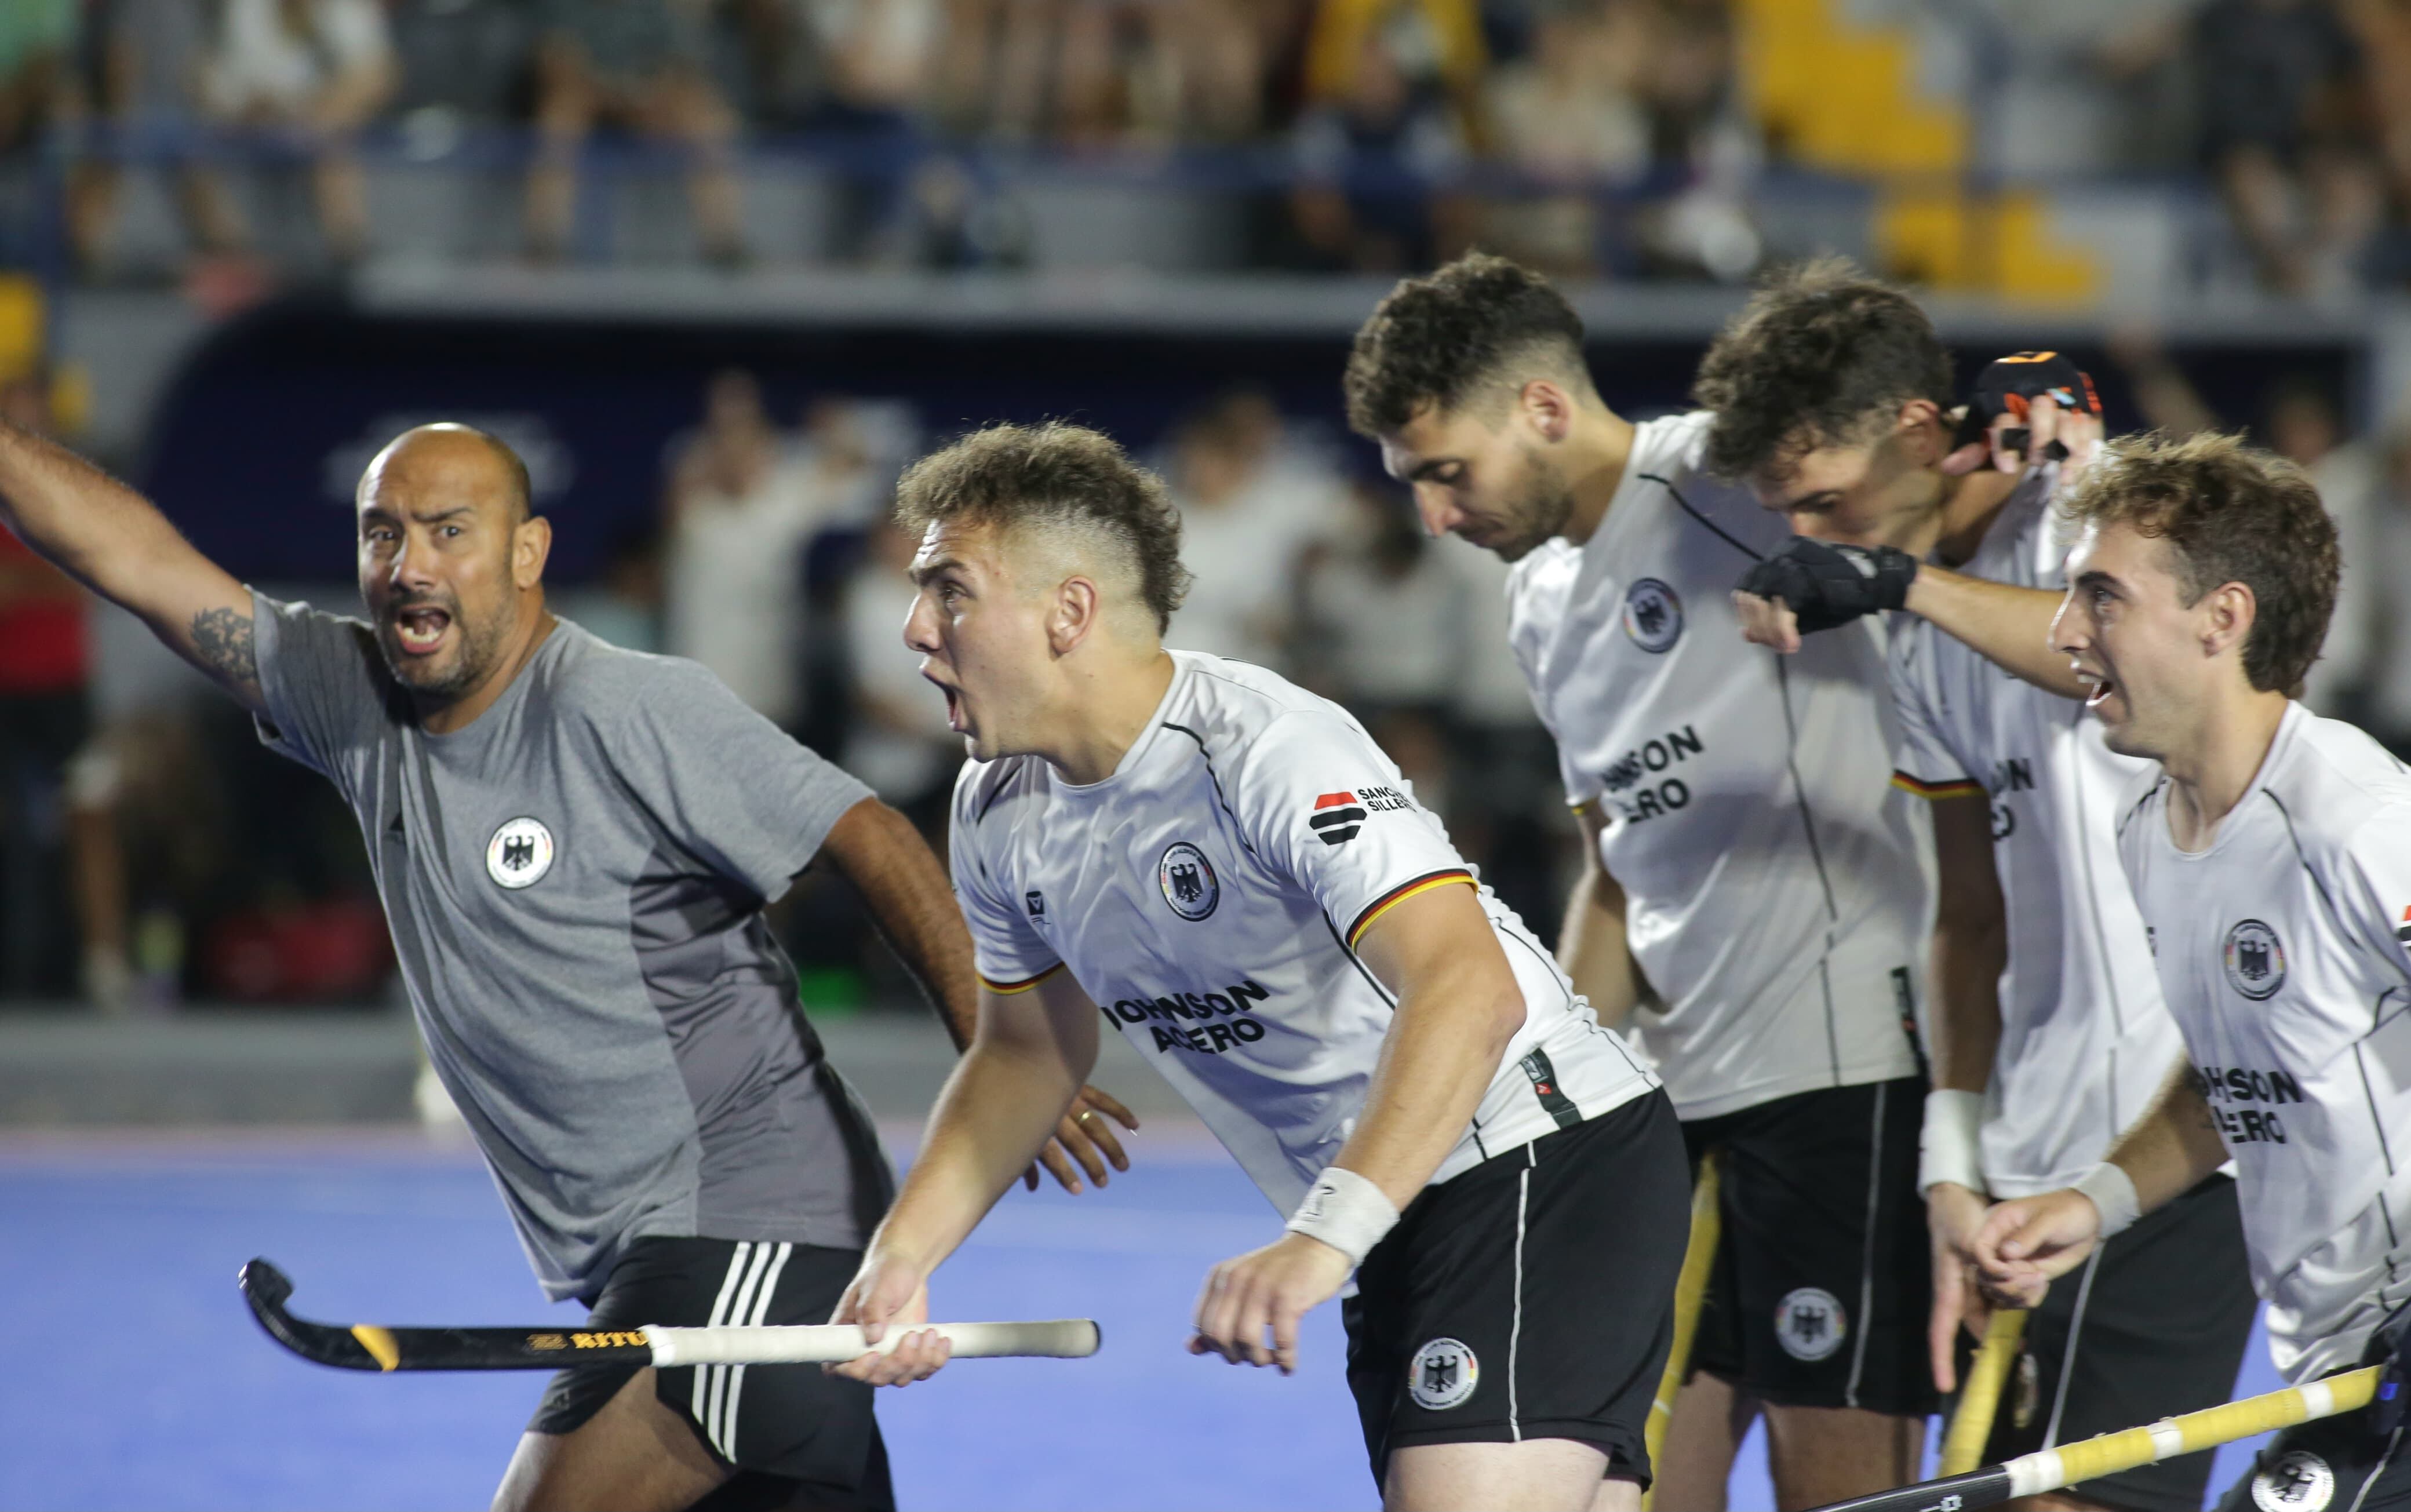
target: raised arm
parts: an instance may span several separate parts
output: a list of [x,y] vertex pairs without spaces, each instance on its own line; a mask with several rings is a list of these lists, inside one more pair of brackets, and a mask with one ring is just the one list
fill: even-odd
[[[908,818],[875,798],[866,798],[845,812],[823,843],[823,852],[859,892],[874,927],[930,1003],[959,1053],[972,1045],[978,1023],[980,994],[971,938],[942,865]],[[1039,1160],[1060,1185],[1074,1194],[1083,1188],[1074,1162],[1097,1186],[1108,1183],[1107,1169],[1128,1170],[1130,1161],[1107,1122],[1108,1118],[1134,1131],[1138,1121],[1121,1103],[1096,1088],[1084,1086]],[[1025,1171],[1025,1185],[1036,1188],[1037,1165]]]
[[2049,628],[2064,596],[2058,591],[2002,584],[1928,564],[1919,568],[1907,589],[1905,608],[1934,624],[2009,673],[2059,696],[2082,700],[2091,691],[2078,681],[2067,657],[2051,648]]
[[1605,821],[1600,802],[1595,801],[1575,810],[1584,840],[1584,867],[1568,899],[1557,952],[1559,964],[1590,1004],[1600,1025],[1621,1028],[1638,1005],[1655,1002],[1654,995],[1630,952],[1626,931],[1626,895],[1600,861],[1599,837]]
[[254,647],[253,605],[250,592],[232,576],[195,550],[149,502],[74,453],[0,420],[0,520],[29,545],[95,592],[141,618],[163,642],[256,713],[265,711]]
[[[1419,1194],[1467,1128],[1527,1012],[1524,996],[1472,887],[1444,886],[1410,897],[1377,920],[1357,944],[1358,957],[1398,1000],[1357,1125],[1316,1188],[1342,1182],[1351,1207],[1385,1200],[1392,1219]],[[1199,1300],[1193,1351],[1293,1371],[1300,1318],[1340,1288],[1357,1258],[1293,1227],[1277,1242],[1216,1266]]]
[[[1095,1060],[1099,1042],[1098,1010],[1066,970],[1058,969],[1027,991],[1008,996],[980,987],[977,1034],[937,1099],[921,1147],[895,1204],[868,1244],[858,1274],[841,1299],[832,1321],[860,1323],[874,1343],[891,1322],[905,1326],[922,1320],[927,1277],[956,1249],[1039,1151],[1079,1091]],[[843,1368],[842,1373],[878,1384],[903,1384],[926,1374],[943,1359],[912,1352],[909,1345],[884,1360],[872,1357]]]

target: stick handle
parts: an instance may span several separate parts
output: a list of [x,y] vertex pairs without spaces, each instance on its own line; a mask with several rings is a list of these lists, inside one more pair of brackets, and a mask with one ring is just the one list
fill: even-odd
[[[1712,1154],[1703,1158],[1695,1183],[1688,1243],[1675,1287],[1673,1330],[1671,1349],[1644,1428],[1644,1447],[1655,1473],[1676,1397],[1687,1375],[1698,1322],[1720,1235],[1717,1157]],[[1644,1512],[1653,1507],[1654,1488],[1642,1498]]]
[[1937,1469],[1942,1476],[1955,1476],[1977,1469],[1997,1417],[2000,1394],[2016,1356],[2028,1316],[2024,1310],[2003,1310],[1993,1313],[1984,1337],[1970,1363],[1944,1443]]
[[904,1327],[891,1325],[879,1345],[868,1345],[858,1325],[719,1327],[648,1327],[642,1330],[652,1350],[653,1363],[659,1367],[732,1364],[841,1363],[869,1353],[891,1353],[907,1334],[932,1329],[950,1342],[954,1358],[1047,1357],[1082,1358],[1094,1354],[1102,1343],[1099,1326],[1089,1318],[1045,1321],[962,1323]]
[[1970,1512],[2215,1447],[2272,1430],[2356,1410],[2371,1402],[2383,1366],[2371,1366],[2170,1418],[2014,1458],[2002,1465],[1831,1504],[1814,1512],[1934,1512],[1943,1507]]

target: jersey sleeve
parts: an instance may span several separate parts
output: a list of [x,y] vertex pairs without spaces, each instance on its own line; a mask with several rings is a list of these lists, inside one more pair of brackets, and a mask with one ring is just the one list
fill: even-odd
[[261,741],[271,749],[325,776],[349,793],[354,755],[369,748],[387,720],[387,679],[370,629],[361,621],[319,611],[305,603],[282,602],[254,591],[254,652],[266,707],[256,720]]
[[1438,819],[1414,799],[1403,777],[1362,727],[1336,709],[1309,709],[1283,714],[1250,739],[1225,797],[1257,858],[1312,894],[1347,948],[1353,951],[1369,926],[1396,905],[1435,888],[1476,881]]
[[1026,767],[1009,773],[997,770],[989,763],[967,762],[957,780],[949,836],[949,861],[954,888],[974,946],[974,968],[988,990],[1006,995],[1029,991],[1060,967],[1061,960],[1030,924],[1025,909],[1032,905],[1028,897],[1016,898],[1008,878],[1000,877],[992,852],[992,837],[1010,817],[997,810],[1009,784],[1029,780]]
[[777,899],[812,859],[840,818],[871,792],[866,785],[788,735],[698,664],[669,658],[647,658],[645,686],[614,691],[617,722],[604,725],[613,771],[675,842],[705,865],[766,898]]
[[1890,660],[1889,678],[1901,730],[1900,745],[1894,755],[1893,785],[1929,800],[1984,795],[1985,789],[1950,748],[1939,716],[1938,700],[1931,685],[1935,630],[1920,622],[1895,637]]
[[2411,985],[2411,802],[2395,801],[2356,824],[2346,846],[2336,902],[2350,926],[2392,967],[2400,981]]

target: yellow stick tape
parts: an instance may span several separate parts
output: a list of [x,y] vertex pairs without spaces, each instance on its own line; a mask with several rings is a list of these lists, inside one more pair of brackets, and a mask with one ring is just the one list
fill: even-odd
[[1719,1240],[1718,1168],[1715,1155],[1703,1158],[1695,1185],[1688,1244],[1675,1288],[1673,1331],[1669,1356],[1644,1429],[1644,1445],[1652,1466],[1653,1488],[1642,1497],[1644,1512],[1650,1512],[1660,1455],[1675,1400],[1686,1376],[1699,1316]]
[[1979,1467],[1997,1415],[2000,1393],[2018,1352],[2027,1315],[2023,1309],[1994,1312],[1983,1339],[1970,1363],[1945,1440],[1937,1470],[1940,1476],[1963,1475]]
[[350,1330],[355,1337],[379,1363],[381,1371],[391,1372],[397,1369],[401,1358],[398,1345],[390,1330],[377,1325],[361,1324],[353,1326]]
[[[2310,1384],[2233,1402],[2169,1419],[2166,1426],[2176,1430],[2182,1453],[2204,1449],[2319,1417],[2331,1416],[2364,1406],[2372,1399],[2381,1367],[2371,1366]],[[2069,1485],[2154,1462],[2163,1456],[2151,1427],[2129,1429],[2058,1447],[2062,1476],[2053,1485]]]

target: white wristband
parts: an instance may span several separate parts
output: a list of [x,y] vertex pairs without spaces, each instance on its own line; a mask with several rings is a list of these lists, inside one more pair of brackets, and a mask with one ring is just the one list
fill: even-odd
[[1398,1221],[1399,1212],[1373,1182],[1353,1171],[1332,1165],[1322,1172],[1284,1228],[1316,1239],[1344,1253],[1354,1266]]
[[1935,1090],[1928,1093],[1924,1104],[1918,1186],[1921,1193],[1940,1183],[1957,1184],[1981,1196],[1988,1191],[1981,1165],[1980,1131],[1984,1113],[1985,1094],[1960,1090]]
[[2099,1214],[2098,1239],[2105,1241],[2131,1226],[2141,1215],[2140,1197],[2130,1176],[2114,1163],[2105,1161],[2095,1166],[2072,1185],[2074,1189],[2092,1201]]

